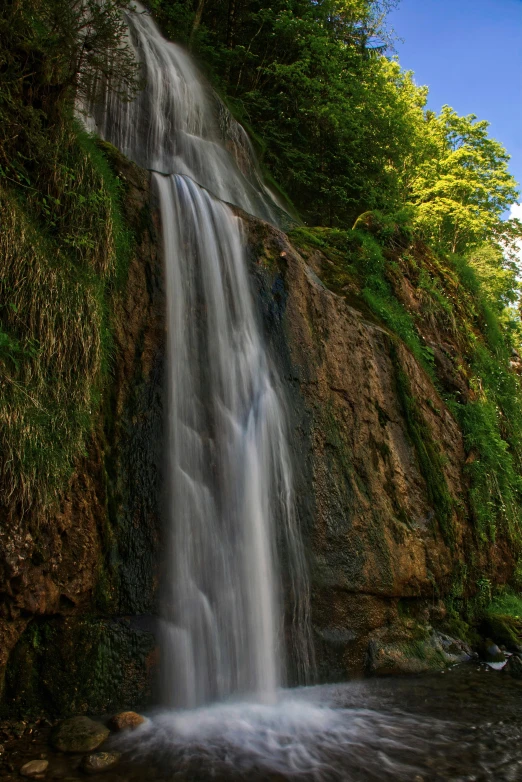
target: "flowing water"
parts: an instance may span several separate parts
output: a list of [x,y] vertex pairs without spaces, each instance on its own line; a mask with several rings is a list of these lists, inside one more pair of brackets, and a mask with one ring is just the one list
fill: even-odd
[[280,522],[295,557],[297,539],[293,514],[291,476],[281,407],[260,337],[250,292],[239,217],[186,176],[155,176],[160,198],[165,247],[168,318],[169,427],[172,506],[172,552],[164,628],[168,659],[167,700],[172,705],[193,707],[244,692],[272,702],[281,679],[281,625],[275,519]]
[[188,54],[180,47],[163,38],[149,15],[139,3],[132,3],[137,11],[126,13],[131,43],[142,66],[145,87],[132,102],[122,102],[115,93],[108,90],[104,105],[89,107],[91,127],[116,146],[128,157],[140,165],[164,175],[179,175],[189,177],[220,200],[240,206],[248,212],[273,222],[277,220],[282,210],[275,202],[276,198],[263,183],[248,135],[202,78]]
[[166,705],[191,708],[241,694],[271,703],[284,677],[283,621],[278,550],[284,550],[289,572],[284,584],[296,622],[293,645],[298,667],[307,668],[307,586],[306,571],[293,508],[291,467],[287,449],[283,408],[277,380],[264,349],[249,284],[241,222],[226,201],[274,222],[280,210],[262,183],[247,135],[205,84],[184,50],[162,38],[148,14],[141,9],[128,15],[130,37],[143,68],[146,86],[133,102],[123,103],[109,92],[105,103],[91,112],[97,130],[139,164],[152,170],[160,203],[166,276],[168,352],[168,476],[170,504],[169,564],[163,603],[164,698]]
[[[284,680],[283,615],[280,551],[285,551],[284,594],[296,618],[292,652],[303,671],[308,666],[308,584],[295,516],[283,403],[278,380],[264,348],[249,283],[241,221],[229,204],[276,223],[281,211],[262,181],[246,134],[201,79],[186,52],[162,38],[149,16],[140,7],[128,16],[130,37],[143,68],[147,86],[132,103],[123,103],[108,93],[105,104],[92,110],[91,126],[141,165],[152,170],[161,210],[166,276],[168,331],[168,468],[170,507],[168,546],[168,569],[163,602],[164,711],[157,713],[122,745],[127,753],[126,780],[184,779],[255,780],[457,780],[522,779],[522,753],[497,740],[489,751],[487,714],[477,706],[477,725],[472,725],[454,687],[446,690],[443,708],[433,707],[449,679],[425,678],[425,685],[378,682],[286,691],[279,689]],[[522,737],[516,726],[514,688],[499,677],[511,721],[501,732],[517,743]],[[467,683],[465,700],[472,705],[485,688],[482,678],[479,686]]]

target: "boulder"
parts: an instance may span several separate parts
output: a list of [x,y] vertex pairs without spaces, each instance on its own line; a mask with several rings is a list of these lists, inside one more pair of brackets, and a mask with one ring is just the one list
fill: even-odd
[[439,650],[447,664],[453,664],[466,662],[472,659],[474,655],[470,645],[458,638],[453,637],[439,631],[433,631],[431,638],[431,644],[433,648]]
[[109,724],[112,730],[116,731],[133,730],[135,729],[145,722],[145,718],[141,715],[132,711],[125,711],[113,716],[110,721]]
[[514,617],[507,615],[489,614],[483,620],[480,629],[481,633],[487,638],[491,638],[498,646],[504,645],[509,651],[517,651],[522,639],[521,636],[522,624],[520,620]]
[[68,753],[82,753],[89,752],[99,747],[107,738],[110,734],[110,730],[100,723],[83,716],[63,720],[53,731],[51,735],[51,743],[57,750]]
[[479,647],[479,654],[482,659],[487,662],[494,663],[504,662],[506,658],[504,654],[500,649],[496,643],[489,638],[486,638]]
[[507,673],[514,678],[522,679],[522,658],[517,655],[512,655],[508,660],[506,664],[503,669],[504,673]]

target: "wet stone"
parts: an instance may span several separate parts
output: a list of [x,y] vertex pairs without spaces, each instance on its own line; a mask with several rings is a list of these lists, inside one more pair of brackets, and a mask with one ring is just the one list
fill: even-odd
[[481,646],[480,651],[480,655],[482,659],[488,662],[503,662],[506,658],[498,646],[491,639],[487,639]]
[[119,752],[100,752],[87,755],[83,758],[81,765],[81,770],[89,774],[96,774],[107,770],[117,764],[121,756]]
[[522,679],[522,658],[517,655],[512,655],[508,660],[504,668],[504,672],[517,679]]
[[46,772],[49,764],[47,760],[40,759],[27,762],[21,767],[20,772],[21,776],[31,778],[38,778]]
[[99,747],[108,737],[110,733],[109,729],[102,724],[94,721],[87,717],[75,717],[63,721],[54,729],[51,735],[51,742],[54,747],[62,752],[71,753],[80,753],[89,752]]
[[141,715],[132,711],[125,711],[113,716],[109,724],[112,730],[116,731],[133,730],[135,729],[145,722],[145,718]]

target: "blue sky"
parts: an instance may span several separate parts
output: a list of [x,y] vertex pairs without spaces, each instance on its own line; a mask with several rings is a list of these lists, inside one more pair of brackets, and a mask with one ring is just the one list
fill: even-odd
[[491,123],[490,134],[504,145],[512,158],[510,170],[522,186],[522,0],[400,0],[397,9],[390,13],[388,21],[398,37],[405,40],[396,42],[396,48],[402,67],[414,71],[416,84],[426,84],[430,88],[429,107],[437,112],[446,102],[460,114],[475,114]]

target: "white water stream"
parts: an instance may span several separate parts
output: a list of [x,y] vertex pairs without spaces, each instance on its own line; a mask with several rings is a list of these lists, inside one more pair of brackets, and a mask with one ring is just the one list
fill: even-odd
[[287,601],[298,623],[295,653],[302,668],[306,653],[308,587],[301,545],[295,519],[292,478],[283,411],[277,380],[264,349],[249,283],[241,222],[226,201],[273,222],[279,210],[262,184],[248,137],[202,80],[186,52],[162,37],[149,15],[139,10],[127,14],[131,40],[144,69],[145,87],[134,101],[125,104],[109,93],[105,105],[92,110],[96,130],[142,166],[152,169],[161,209],[166,277],[168,351],[167,355],[168,411],[169,568],[163,603],[164,702],[169,706],[189,708],[246,695],[260,702],[273,702],[284,676],[283,609],[278,548],[285,550]]

